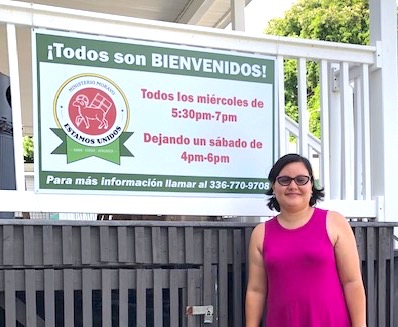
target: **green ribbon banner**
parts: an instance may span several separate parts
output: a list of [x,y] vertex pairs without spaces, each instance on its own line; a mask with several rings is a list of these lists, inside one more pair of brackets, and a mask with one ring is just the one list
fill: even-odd
[[134,132],[124,132],[114,141],[106,145],[94,147],[81,144],[77,142],[66,134],[62,129],[50,128],[62,141],[62,142],[57,148],[53,150],[51,154],[66,154],[68,163],[74,162],[80,160],[93,156],[112,162],[116,164],[120,164],[120,156],[128,156],[133,157],[134,155],[123,145]]

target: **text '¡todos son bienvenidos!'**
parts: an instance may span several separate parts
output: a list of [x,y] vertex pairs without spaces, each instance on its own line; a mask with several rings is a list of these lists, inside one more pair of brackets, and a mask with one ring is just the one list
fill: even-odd
[[154,68],[170,69],[175,70],[183,70],[199,72],[232,75],[242,75],[246,77],[267,78],[267,66],[259,63],[239,62],[232,60],[207,58],[196,55],[189,56],[172,54],[163,54],[153,52],[149,54],[142,54],[115,52],[113,55],[104,50],[99,51],[94,49],[89,49],[84,45],[74,48],[65,46],[63,43],[51,43],[47,49],[47,60],[52,61],[60,59],[76,60],[107,63],[111,60],[117,64],[123,64],[139,66],[150,66]]

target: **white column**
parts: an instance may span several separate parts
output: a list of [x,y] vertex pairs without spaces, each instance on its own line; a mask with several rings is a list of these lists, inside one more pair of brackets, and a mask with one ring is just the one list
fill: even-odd
[[232,30],[241,31],[245,31],[245,15],[244,11],[245,7],[245,0],[230,0],[231,2],[231,14]]
[[342,118],[340,96],[338,72],[339,68],[339,64],[332,64],[329,68],[329,92],[328,96],[329,106],[329,134],[330,176],[332,182],[330,182],[330,199],[341,199],[342,195],[342,122]]
[[398,176],[397,170],[398,162],[398,119],[397,96],[397,31],[396,0],[369,0],[370,12],[370,20],[371,26],[370,31],[371,45],[377,45],[380,57],[381,68],[372,70],[370,74],[370,113],[371,135],[371,161],[372,173],[373,197],[384,197],[384,210],[381,210],[380,220],[389,221],[398,221],[398,203],[397,198]]

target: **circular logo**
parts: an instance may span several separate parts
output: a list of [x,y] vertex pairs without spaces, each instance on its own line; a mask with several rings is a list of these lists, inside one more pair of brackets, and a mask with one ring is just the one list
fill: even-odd
[[119,87],[112,81],[104,76],[93,74],[80,74],[67,80],[59,89],[54,100],[54,111],[55,119],[59,127],[63,129],[68,136],[78,143],[88,146],[103,146],[112,142],[120,136],[123,131],[125,131],[128,125],[129,111],[127,99]]

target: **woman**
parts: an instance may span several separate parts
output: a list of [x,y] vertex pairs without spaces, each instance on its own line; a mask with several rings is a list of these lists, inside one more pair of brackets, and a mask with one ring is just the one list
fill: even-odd
[[268,208],[277,210],[279,214],[270,220],[255,227],[250,240],[249,253],[249,277],[246,298],[246,327],[259,327],[264,315],[267,327],[366,327],[366,306],[365,293],[360,270],[360,263],[354,235],[348,221],[340,213],[314,208],[315,203],[324,196],[323,189],[316,188],[310,162],[305,158],[297,154],[289,154],[280,158],[271,169],[268,179],[272,184],[272,188],[268,193],[271,197],[268,204]]

